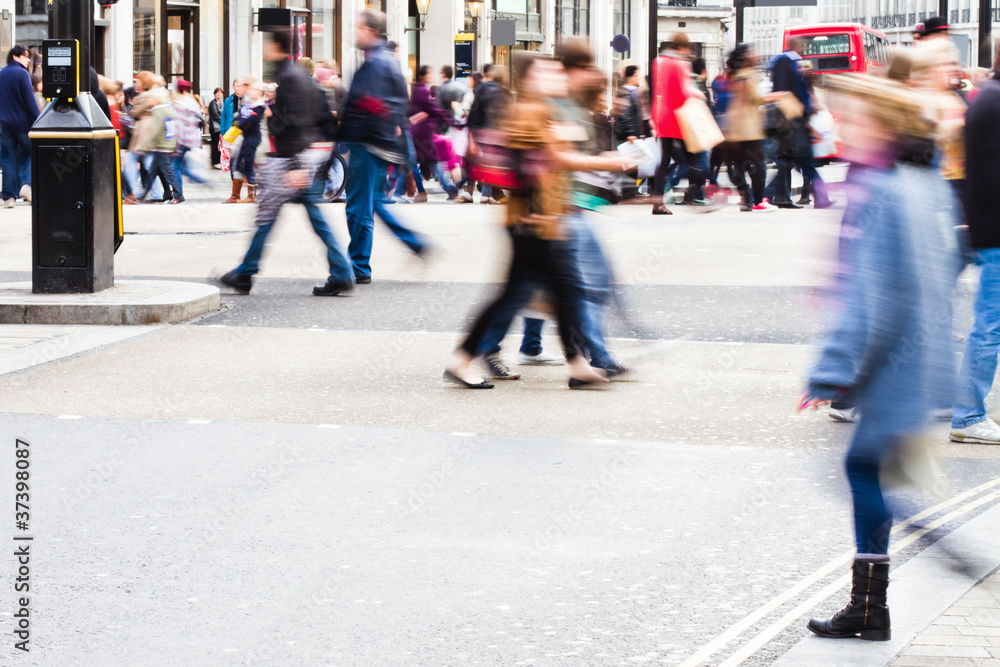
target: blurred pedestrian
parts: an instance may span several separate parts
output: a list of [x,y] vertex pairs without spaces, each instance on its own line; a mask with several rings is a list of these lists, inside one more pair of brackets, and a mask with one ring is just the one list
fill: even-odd
[[257,203],[257,191],[256,160],[258,149],[262,142],[262,124],[265,116],[266,104],[262,86],[254,78],[246,79],[246,92],[237,122],[237,126],[242,132],[243,141],[238,160],[236,171],[244,176],[247,186],[247,197],[239,203]]
[[771,63],[773,93],[785,93],[793,98],[800,112],[788,119],[789,128],[781,138],[777,158],[778,171],[772,183],[774,190],[773,204],[779,208],[798,209],[808,202],[808,196],[804,196],[801,203],[792,202],[791,175],[793,168],[798,167],[803,175],[803,192],[810,192],[815,200],[814,208],[822,209],[832,205],[823,182],[816,169],[813,156],[811,135],[808,123],[815,110],[815,106],[809,84],[802,69],[801,61],[806,42],[800,37],[791,37],[787,51],[775,57]]
[[[235,142],[229,143],[223,139],[220,149],[221,153],[222,167],[224,171],[230,171],[232,182],[232,192],[229,198],[221,203],[237,203],[241,201],[242,186],[244,179],[233,171],[234,164],[237,160],[242,138],[238,137]],[[242,106],[246,88],[243,78],[238,78],[233,80],[233,92],[223,103],[220,125],[222,136],[237,123],[240,110]]]
[[[445,379],[470,389],[488,389],[494,386],[472,370],[472,362],[484,352],[483,344],[489,329],[499,326],[505,331],[514,317],[530,298],[536,284],[543,284],[553,292],[562,343],[570,371],[570,388],[592,387],[607,382],[606,374],[591,367],[583,355],[581,333],[583,329],[583,280],[577,263],[567,218],[571,211],[572,172],[621,168],[621,157],[586,156],[565,148],[562,138],[572,131],[560,128],[559,112],[549,99],[568,96],[568,78],[561,64],[537,53],[518,51],[515,62],[517,97],[510,114],[502,124],[509,149],[523,156],[519,166],[523,187],[508,194],[506,224],[513,246],[509,276],[503,293],[478,316],[468,336],[453,356],[444,373]],[[527,156],[532,156],[532,167],[524,163]]]
[[360,14],[355,33],[356,46],[365,53],[364,62],[354,76],[343,108],[339,139],[349,145],[348,177],[346,214],[351,240],[348,249],[357,282],[364,285],[371,282],[371,255],[375,213],[379,216],[396,236],[414,253],[421,257],[430,247],[423,237],[399,222],[386,205],[384,190],[389,166],[404,164],[407,152],[405,135],[407,102],[406,89],[399,63],[382,36],[385,31],[385,15],[369,8]]
[[852,248],[840,258],[848,267],[839,286],[840,311],[809,375],[808,389],[800,398],[800,408],[814,408],[849,393],[855,394],[860,415],[846,458],[846,470],[853,500],[856,547],[850,603],[829,619],[811,619],[807,627],[820,637],[887,641],[892,634],[887,598],[892,520],[879,475],[893,461],[905,460],[917,446],[933,411],[951,396],[954,378],[951,326],[951,303],[958,252],[952,228],[953,196],[932,163],[934,124],[922,114],[922,100],[884,79],[838,77],[827,82],[846,96],[839,110],[844,157],[864,174],[857,182],[858,192],[849,197],[842,232]]
[[772,211],[776,208],[766,201],[764,195],[766,171],[762,141],[765,137],[762,114],[760,108],[764,101],[759,90],[760,80],[754,65],[754,59],[751,46],[745,42],[735,47],[728,61],[728,67],[732,73],[727,86],[727,110],[724,116],[730,161],[732,168],[731,179],[741,196],[740,209],[745,212],[756,211]]
[[428,65],[418,67],[417,78],[411,90],[410,107],[409,111],[411,132],[418,162],[424,172],[433,174],[447,194],[449,201],[454,201],[458,194],[458,188],[454,185],[447,169],[447,165],[442,166],[438,150],[435,144],[435,138],[443,128],[450,126],[454,121],[454,113],[452,108],[444,109],[438,102],[430,88],[432,72]]
[[965,167],[964,210],[974,261],[980,268],[979,287],[974,307],[974,321],[965,345],[958,388],[954,402],[950,437],[952,441],[1000,445],[1000,427],[988,414],[986,399],[993,387],[1000,349],[1000,217],[996,204],[997,185],[1000,181],[1000,127],[997,122],[1000,112],[1000,83],[995,69],[992,79],[982,84],[979,94],[968,110],[965,121]]
[[642,135],[642,108],[639,96],[639,83],[640,79],[639,68],[635,65],[629,65],[624,68],[622,84],[616,93],[613,109],[615,139],[619,144],[634,141]]
[[652,194],[664,201],[653,206],[653,215],[668,215],[673,214],[666,205],[674,188],[680,180],[685,170],[689,171],[689,181],[696,182],[704,178],[689,168],[686,149],[676,113],[695,92],[691,82],[690,68],[688,63],[691,53],[690,41],[686,34],[679,32],[673,35],[670,42],[661,43],[659,55],[653,63],[653,84],[651,110],[651,128],[661,146],[661,158],[655,174]]
[[[512,100],[510,92],[506,87],[506,70],[502,67],[494,66],[488,70],[487,75],[475,92],[475,97],[470,108],[467,124],[470,134],[470,141],[467,150],[467,156],[471,153],[473,160],[476,155],[476,134],[481,131],[497,129],[501,120],[509,110]],[[505,197],[503,191],[488,184],[483,184],[480,203],[487,204],[502,204]]]
[[161,77],[148,72],[140,72],[138,76],[143,79],[143,91],[134,101],[131,114],[137,120],[129,150],[141,155],[147,171],[141,179],[140,189],[136,195],[138,201],[148,201],[148,197],[152,196],[154,183],[158,178],[163,184],[163,201],[172,204],[178,204],[184,201],[177,182],[172,158],[177,146],[174,124],[172,101]]
[[208,105],[209,127],[212,165],[214,169],[221,169],[221,149],[220,142],[222,130],[221,128],[223,107],[225,103],[224,92],[222,88],[218,87],[213,92],[213,98]]
[[2,191],[0,197],[5,208],[13,208],[19,196],[31,201],[31,149],[28,134],[39,113],[39,107],[35,97],[28,68],[32,58],[29,49],[21,45],[15,45],[8,52],[5,66],[0,71],[0,168],[2,172]]
[[199,183],[208,183],[207,175],[203,173],[201,148],[202,144],[202,126],[205,118],[202,106],[192,93],[192,83],[180,78],[177,82],[178,93],[173,100],[173,116],[176,139],[176,152],[174,156],[174,169],[177,186],[177,197],[183,201],[183,178],[185,174],[193,181]]
[[248,295],[252,288],[252,277],[257,274],[266,243],[282,207],[289,202],[303,203],[314,230],[326,247],[330,274],[325,284],[314,288],[313,294],[319,296],[334,296],[350,291],[354,285],[349,261],[342,251],[317,205],[321,191],[316,186],[318,173],[333,147],[322,142],[318,125],[320,114],[314,82],[290,59],[291,35],[287,32],[273,32],[264,41],[264,58],[276,67],[275,80],[278,84],[274,104],[269,108],[273,121],[270,131],[275,143],[275,155],[269,159],[261,170],[261,186],[256,215],[256,231],[249,248],[240,266],[221,277],[222,283]]

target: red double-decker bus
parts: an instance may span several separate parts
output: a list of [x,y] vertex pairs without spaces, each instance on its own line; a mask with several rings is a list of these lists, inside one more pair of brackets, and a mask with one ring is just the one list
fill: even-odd
[[853,72],[868,73],[886,66],[889,61],[891,53],[890,43],[886,35],[862,25],[861,24],[828,24],[797,26],[786,28],[783,37],[783,50],[787,51],[791,37],[802,37],[805,41],[805,48],[802,56],[811,66],[811,71],[819,73],[840,73]]

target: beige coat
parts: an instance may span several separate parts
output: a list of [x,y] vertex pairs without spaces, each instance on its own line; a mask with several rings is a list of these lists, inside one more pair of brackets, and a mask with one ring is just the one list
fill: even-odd
[[725,135],[728,141],[733,142],[759,141],[765,138],[763,126],[763,115],[760,108],[763,101],[759,93],[759,77],[756,71],[752,69],[744,69],[736,72],[730,82],[730,103],[726,114],[727,118]]

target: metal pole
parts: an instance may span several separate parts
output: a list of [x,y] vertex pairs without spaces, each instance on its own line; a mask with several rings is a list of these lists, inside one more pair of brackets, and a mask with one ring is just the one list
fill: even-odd
[[943,17],[946,22],[950,20],[948,16],[948,0],[939,0],[939,16]]
[[650,100],[653,100],[653,65],[658,54],[658,0],[647,0],[649,8],[648,45],[648,64],[649,62],[648,76],[650,95]]
[[984,67],[988,69],[992,69],[994,65],[993,60],[992,37],[992,2],[989,0],[979,0],[979,54],[978,63],[980,67]]
[[745,6],[743,0],[734,0],[735,2],[736,23],[735,28],[735,43],[739,44],[744,42],[744,14]]
[[94,5],[92,0],[67,0],[63,2],[55,2],[50,5],[49,22],[49,37],[55,39],[75,39],[79,41],[79,66],[80,78],[78,91],[82,93],[90,91],[90,71],[92,55],[91,51],[94,31],[93,16]]

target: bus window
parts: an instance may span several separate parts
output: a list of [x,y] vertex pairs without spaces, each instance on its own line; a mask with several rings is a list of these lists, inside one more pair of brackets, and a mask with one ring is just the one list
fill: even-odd
[[846,34],[803,36],[805,42],[803,57],[849,54],[851,50],[851,42],[850,35]]

